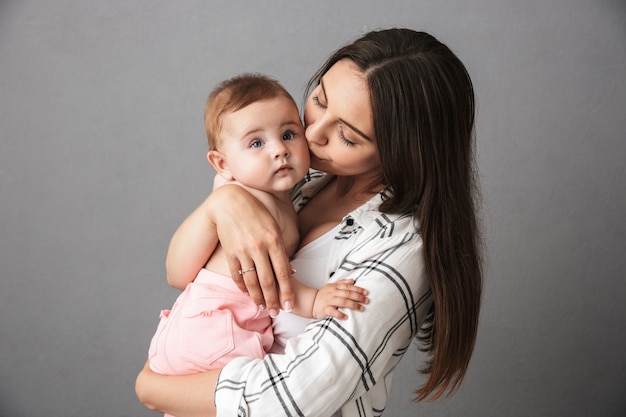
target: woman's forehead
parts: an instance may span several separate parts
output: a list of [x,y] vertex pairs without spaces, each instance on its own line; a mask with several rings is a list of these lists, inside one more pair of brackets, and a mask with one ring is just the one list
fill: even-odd
[[371,99],[369,88],[365,74],[350,60],[341,60],[334,64],[324,75],[320,81],[320,87],[324,95],[327,106],[332,110],[333,114],[358,134],[371,141],[373,137],[373,123]]

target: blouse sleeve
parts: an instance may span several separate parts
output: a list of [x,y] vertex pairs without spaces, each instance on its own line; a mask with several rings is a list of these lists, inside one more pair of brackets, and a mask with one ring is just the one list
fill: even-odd
[[262,359],[238,358],[229,363],[221,372],[215,394],[218,416],[330,416],[349,402],[366,397],[370,409],[384,409],[387,397],[388,379],[417,332],[430,306],[431,296],[424,270],[421,238],[414,226],[411,217],[399,216],[394,219],[382,214],[364,229],[350,221],[334,242],[330,262],[332,282],[343,278],[354,278],[357,285],[368,289],[370,301],[363,312],[345,310],[348,320],[329,318],[311,323],[299,337],[289,341],[284,354],[271,354]]

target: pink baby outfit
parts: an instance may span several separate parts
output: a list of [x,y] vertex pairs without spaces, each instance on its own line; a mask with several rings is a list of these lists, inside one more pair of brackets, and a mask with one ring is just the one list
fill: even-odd
[[177,375],[197,373],[225,366],[232,359],[240,356],[262,358],[273,344],[272,324],[268,312],[259,310],[247,293],[243,293],[229,277],[202,269],[193,282],[189,284],[176,301],[171,310],[162,310],[159,324],[151,342],[149,350],[150,365],[153,371],[167,375]]

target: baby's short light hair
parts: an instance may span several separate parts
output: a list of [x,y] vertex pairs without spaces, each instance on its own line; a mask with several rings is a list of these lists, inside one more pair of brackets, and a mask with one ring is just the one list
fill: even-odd
[[296,104],[289,92],[276,80],[266,75],[255,73],[245,73],[221,82],[210,94],[205,105],[204,119],[209,148],[209,150],[215,150],[220,143],[219,139],[219,135],[222,125],[222,118],[224,114],[237,111],[249,105],[258,101],[280,97],[286,98]]

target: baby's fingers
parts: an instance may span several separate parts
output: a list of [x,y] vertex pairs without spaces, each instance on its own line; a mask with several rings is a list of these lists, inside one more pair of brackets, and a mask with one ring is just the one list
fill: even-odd
[[366,295],[368,294],[368,290],[364,288],[354,285],[355,280],[351,279],[342,279],[335,283],[335,287],[337,290],[341,290],[353,292],[357,292],[361,294]]
[[[335,293],[331,304],[335,309],[344,308],[360,311],[364,311],[364,305],[369,303],[369,299],[367,296],[367,291],[364,289],[359,287],[351,286],[350,288],[344,289],[337,288],[337,292]],[[337,315],[333,314],[332,317],[345,318],[345,314],[341,313]]]
[[[367,296],[369,293],[367,289],[353,285],[337,284],[336,291],[335,295],[338,300],[350,300],[366,304],[369,302],[369,298]],[[343,305],[338,305],[338,307],[343,307]]]
[[359,311],[364,311],[364,305],[369,303],[369,299],[362,295],[357,295],[359,296],[354,296],[350,298],[342,297],[337,298],[334,303],[335,308],[346,308]]
[[324,309],[324,316],[327,317],[333,317],[341,320],[345,320],[349,317],[344,313],[336,308],[332,306],[326,306]]

